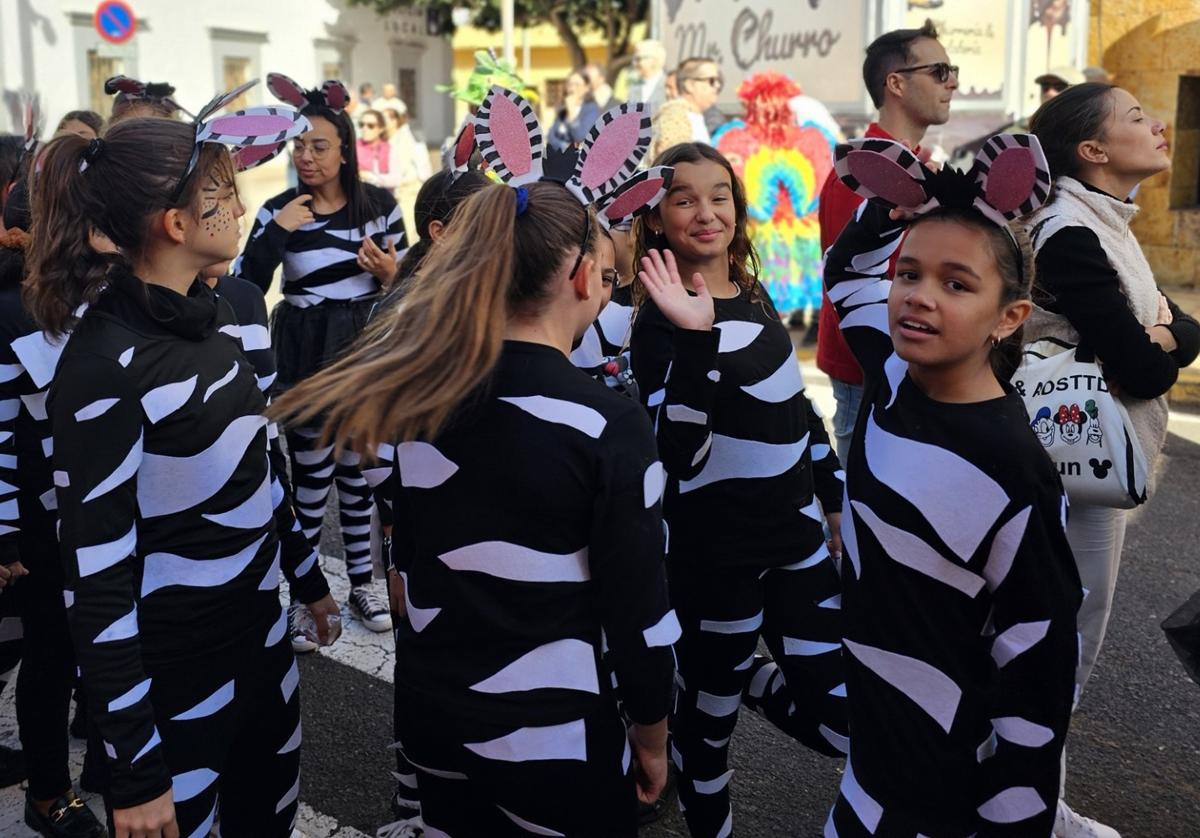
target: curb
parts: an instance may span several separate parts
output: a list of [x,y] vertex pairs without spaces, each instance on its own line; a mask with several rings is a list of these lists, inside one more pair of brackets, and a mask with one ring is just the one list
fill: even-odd
[[1200,412],[1200,368],[1194,367],[1189,367],[1181,370],[1177,382],[1171,390],[1168,397],[1171,409],[1180,409]]

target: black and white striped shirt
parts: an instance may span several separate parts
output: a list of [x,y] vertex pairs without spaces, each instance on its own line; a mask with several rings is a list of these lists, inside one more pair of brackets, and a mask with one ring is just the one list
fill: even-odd
[[258,212],[244,250],[235,263],[231,273],[256,284],[264,293],[270,288],[276,268],[283,264],[282,288],[284,299],[296,307],[305,308],[329,301],[350,301],[369,298],[379,292],[379,280],[357,264],[357,255],[365,237],[370,237],[385,252],[390,242],[399,252],[405,249],[404,225],[399,207],[391,193],[373,185],[363,185],[379,213],[364,226],[359,228],[350,223],[348,205],[329,215],[314,214],[316,220],[289,232],[275,222],[276,215],[301,193],[294,187],[268,200]]

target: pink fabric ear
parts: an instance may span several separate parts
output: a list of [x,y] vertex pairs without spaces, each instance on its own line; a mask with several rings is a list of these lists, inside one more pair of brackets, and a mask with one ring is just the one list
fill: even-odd
[[926,200],[924,190],[908,173],[893,161],[877,153],[864,151],[853,151],[848,156],[846,162],[849,172],[864,186],[871,190],[875,196],[896,206],[909,208],[918,206]]
[[276,156],[284,147],[287,143],[280,143],[273,146],[269,145],[249,146],[236,149],[232,153],[235,166],[237,171],[244,171],[266,162]]
[[269,137],[288,132],[292,129],[296,121],[294,114],[271,108],[242,112],[214,118],[207,123],[207,137],[214,139],[225,137]]
[[1036,171],[1029,149],[1012,148],[1004,151],[992,162],[984,196],[990,205],[1002,213],[1009,213],[1019,208],[1029,196],[1036,182]]
[[594,142],[589,147],[579,175],[579,181],[588,189],[595,189],[611,178],[615,178],[627,163],[636,164],[644,153],[646,143],[641,143],[642,154],[638,154],[643,119],[640,113],[632,111],[618,115],[596,135]]
[[308,104],[302,87],[288,76],[280,73],[269,73],[267,77],[267,85],[270,92],[280,100],[297,108],[302,108]]
[[474,121],[476,142],[484,159],[502,180],[512,186],[521,186],[541,179],[543,157],[542,132],[532,108],[522,96],[498,86],[492,87],[476,114]]
[[622,185],[607,204],[599,211],[598,218],[606,229],[619,228],[631,222],[633,218],[652,209],[661,202],[670,186],[673,175],[673,169],[669,167],[656,167],[639,174]]
[[342,111],[346,106],[349,100],[349,92],[341,80],[326,80],[322,85],[322,92],[328,107],[333,110],[338,111]]
[[453,158],[453,168],[457,171],[465,171],[476,146],[474,123],[469,118],[462,127],[456,140]]
[[911,210],[925,210],[937,203],[930,197],[925,184],[926,170],[917,158],[901,144],[890,140],[875,138],[861,138],[838,145],[835,150],[835,171],[840,180],[858,195],[894,207],[901,207]]
[[634,175],[649,146],[651,135],[651,125],[644,103],[619,105],[606,111],[594,124],[584,145],[580,151],[574,176],[565,185],[585,203],[591,204],[616,191],[621,184]]
[[216,142],[235,147],[235,162],[242,169],[264,162],[280,150],[285,142],[312,128],[310,122],[296,111],[287,108],[274,106],[260,106],[224,116],[216,117],[199,126],[196,137],[196,143]]
[[1051,183],[1048,164],[1038,138],[1029,134],[999,134],[988,139],[979,150],[973,167],[979,192],[977,203],[982,203],[1006,220],[1012,220],[1029,214],[1048,201]]

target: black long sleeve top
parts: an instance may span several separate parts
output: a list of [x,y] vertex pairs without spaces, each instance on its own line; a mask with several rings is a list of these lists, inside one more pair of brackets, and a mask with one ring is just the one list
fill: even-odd
[[905,227],[871,204],[847,226],[826,256],[826,286],[846,338],[865,374],[865,389],[847,468],[847,505],[843,518],[843,601],[851,748],[841,796],[864,824],[863,834],[1017,836],[1050,835],[1058,799],[1060,756],[1070,720],[1078,655],[1076,616],[1082,597],[1079,576],[1064,532],[1066,504],[1059,476],[1030,429],[1022,400],[1010,387],[998,398],[971,404],[949,404],[929,399],[909,376],[907,363],[894,353],[888,321],[888,263],[881,251],[899,246]]
[[147,671],[160,661],[178,661],[200,648],[210,650],[235,643],[279,617],[278,580],[281,565],[300,601],[312,602],[329,592],[313,553],[277,536],[294,528],[292,514],[268,459],[264,398],[239,342],[227,333],[233,314],[208,287],[197,281],[186,296],[115,270],[103,295],[82,317],[64,349],[48,398],[69,621],[91,713],[109,755],[112,805],[124,808],[151,800],[171,787],[171,777],[160,749]]
[[[407,616],[398,626],[397,690],[457,713],[519,728],[563,725],[565,739],[553,748],[582,758],[581,721],[616,693],[630,719],[640,723],[654,723],[667,715],[678,623],[666,597],[661,512],[662,472],[645,412],[638,404],[599,385],[552,347],[508,340],[485,395],[467,402],[433,441],[403,442],[379,456],[392,459],[394,499],[393,564],[405,583]],[[545,758],[521,745],[520,729],[511,740],[524,759]]]
[[822,514],[842,511],[843,475],[822,420],[804,393],[804,382],[786,329],[760,286],[761,299],[753,300],[745,290],[733,299],[715,299],[715,326],[709,333],[676,329],[650,299],[641,305],[632,333],[631,361],[642,399],[654,418],[660,454],[669,477],[664,512],[669,528],[669,553],[711,566],[778,567],[827,554],[821,524]]

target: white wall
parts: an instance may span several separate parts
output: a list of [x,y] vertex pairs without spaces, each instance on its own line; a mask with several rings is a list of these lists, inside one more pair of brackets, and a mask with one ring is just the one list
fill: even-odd
[[[169,81],[177,87],[176,99],[193,112],[215,94],[221,72],[218,51],[232,43],[256,52],[255,61],[261,72],[282,71],[306,86],[317,84],[321,60],[332,48],[349,57],[350,78],[343,79],[352,87],[367,80],[378,86],[397,77],[396,56],[412,58],[418,74],[418,111],[427,134],[435,142],[452,130],[452,103],[433,86],[450,79],[452,53],[447,40],[423,35],[424,16],[411,16],[399,27],[400,18],[382,19],[369,9],[347,8],[338,0],[289,0],[285,3],[260,0],[208,0],[184,3],[179,0],[128,0],[142,24],[129,44],[111,49],[127,58],[126,74],[150,81]],[[0,131],[19,130],[19,119],[8,103],[14,102],[17,90],[36,90],[41,96],[49,130],[65,111],[86,106],[87,49],[96,39],[90,23],[96,0],[1,0],[0,5],[0,90],[6,107],[0,107]],[[251,93],[250,103],[275,101],[262,84]]]

